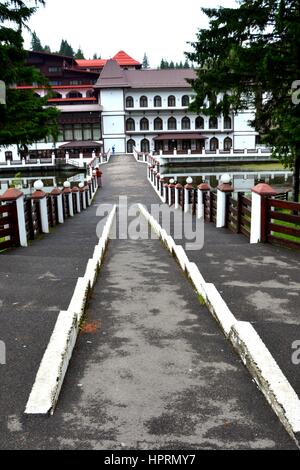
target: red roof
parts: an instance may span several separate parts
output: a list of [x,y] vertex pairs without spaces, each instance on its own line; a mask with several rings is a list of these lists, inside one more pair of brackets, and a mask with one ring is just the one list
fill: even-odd
[[101,60],[96,59],[98,60],[76,60],[77,63],[79,67],[85,67],[102,68],[106,64],[107,60],[105,60],[99,59]]
[[131,57],[126,53],[124,51],[120,51],[113,57],[114,61],[115,59],[119,65],[141,65],[140,62],[137,61]]
[[[137,61],[131,57],[125,52],[123,51],[119,51],[113,58],[119,65],[124,66],[141,66],[140,62]],[[102,59],[99,59],[95,60],[76,60],[77,63],[79,67],[96,68],[102,68],[106,65],[107,61],[108,60]]]

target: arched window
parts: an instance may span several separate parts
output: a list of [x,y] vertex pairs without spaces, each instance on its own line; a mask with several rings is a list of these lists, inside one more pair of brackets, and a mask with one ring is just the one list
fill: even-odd
[[191,122],[190,120],[187,116],[182,119],[182,130],[187,130],[191,128]]
[[129,108],[133,108],[134,106],[134,102],[133,97],[130,96],[126,98],[126,107]]
[[154,121],[154,130],[163,130],[163,122],[161,118],[157,117]]
[[228,116],[224,118],[224,129],[231,129],[232,127],[232,119]]
[[211,151],[215,151],[215,150],[219,149],[219,140],[217,138],[213,137],[210,141],[210,149]]
[[53,92],[53,99],[62,99],[62,95],[58,92]]
[[143,118],[142,120],[141,118],[140,125],[140,130],[147,131],[149,130],[149,122],[147,118]]
[[232,139],[230,137],[226,137],[228,138],[225,138],[224,143],[224,150],[227,151],[231,150],[232,149],[233,143]]
[[218,129],[218,119],[215,117],[211,117],[209,120],[209,129]]
[[89,98],[95,97],[95,95],[94,90],[88,90],[86,93],[86,97]]
[[169,118],[168,123],[168,130],[176,130],[177,128],[177,122],[175,118],[174,117],[170,117],[172,118]]
[[176,107],[176,100],[175,96],[172,95],[168,97],[168,107]]
[[148,107],[148,98],[146,96],[142,96],[140,99],[140,106],[141,108],[145,108]]
[[154,107],[162,107],[162,100],[160,96],[155,96],[154,99]]
[[128,140],[127,145],[127,153],[131,154],[132,152],[133,154],[133,150],[136,145],[136,143],[133,139],[129,139],[131,140]]
[[135,131],[135,121],[131,118],[130,118],[126,120],[126,130],[129,131]]
[[82,94],[76,91],[70,91],[66,96],[66,97],[71,99],[76,98],[82,98]]
[[182,106],[184,107],[188,107],[190,103],[190,101],[189,96],[186,95],[182,97]]
[[195,124],[195,128],[198,129],[204,129],[204,118],[200,116],[199,115],[196,119]]
[[141,142],[141,152],[148,153],[150,150],[150,144],[148,139],[143,139]]

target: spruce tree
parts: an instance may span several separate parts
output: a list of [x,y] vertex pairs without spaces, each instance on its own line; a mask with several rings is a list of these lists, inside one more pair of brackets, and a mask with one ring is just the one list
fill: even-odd
[[273,154],[288,167],[294,168],[294,200],[298,202],[299,194],[300,151],[300,103],[299,88],[300,66],[300,9],[299,0],[242,0],[237,8],[203,9],[210,21],[209,29],[200,29],[197,35],[197,40],[192,44],[194,51],[187,54],[188,59],[197,64],[197,79],[191,82],[197,97],[190,107],[194,112],[210,115],[226,114],[254,107],[256,111],[252,125],[260,134],[263,142],[273,148]]
[[75,58],[81,60],[85,60],[85,58],[83,52],[80,47],[79,48],[75,55]]
[[[23,155],[26,155],[28,145],[52,135],[57,136],[57,123],[58,111],[54,108],[45,107],[48,98],[38,98],[31,89],[21,90],[15,88],[15,84],[29,84],[36,83],[47,87],[47,82],[37,69],[26,65],[27,54],[23,46],[22,29],[37,9],[31,6],[32,2],[7,0],[0,4],[0,79],[6,83],[6,104],[0,104],[0,146],[18,145]],[[35,3],[44,4],[42,0]]]
[[149,61],[146,53],[145,52],[142,63],[142,68],[144,69],[148,69],[149,67]]
[[40,51],[44,51],[44,47],[43,49],[42,44],[35,31],[32,33],[31,46],[31,50],[39,52]]

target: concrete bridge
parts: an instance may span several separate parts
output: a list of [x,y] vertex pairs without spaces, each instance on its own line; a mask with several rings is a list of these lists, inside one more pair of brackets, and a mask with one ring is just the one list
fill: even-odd
[[[300,392],[299,366],[292,362],[293,344],[300,339],[298,260],[294,253],[269,245],[250,245],[244,237],[206,224],[205,229],[205,244],[202,250],[188,253],[189,258],[200,270],[200,289],[204,288],[202,296],[184,274],[180,266],[159,239],[116,239],[109,242],[102,267],[90,297],[78,338],[53,416],[24,414],[39,367],[60,313],[68,311],[79,278],[84,277],[88,261],[92,259],[98,242],[97,227],[105,204],[119,204],[119,197],[128,197],[128,204],[142,203],[150,211],[151,205],[162,202],[148,182],[146,166],[126,156],[113,158],[104,168],[104,187],[95,197],[94,204],[78,217],[70,220],[26,249],[18,249],[0,255],[0,339],[6,350],[6,365],[0,365],[1,375],[0,413],[1,421],[0,448],[7,449],[271,449],[297,449],[296,445],[299,407],[296,394]],[[281,381],[274,385],[275,396],[268,396],[271,401],[292,399],[294,421],[290,423],[290,409],[285,409],[279,419],[234,350],[230,341],[227,319],[252,323],[288,380],[284,384],[286,396],[276,397],[276,387]],[[216,303],[209,295],[209,283],[213,283],[219,296]],[[145,236],[146,229],[142,226],[139,231]],[[222,317],[229,309],[232,316]],[[136,219],[132,214],[129,223]]]

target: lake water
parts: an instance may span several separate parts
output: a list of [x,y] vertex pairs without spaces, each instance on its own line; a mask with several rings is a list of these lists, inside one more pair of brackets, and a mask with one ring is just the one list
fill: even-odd
[[252,166],[248,164],[244,166],[227,166],[205,167],[194,166],[188,167],[165,167],[161,168],[161,176],[167,179],[172,179],[185,186],[187,177],[192,177],[194,186],[201,184],[204,181],[210,184],[211,188],[216,188],[223,174],[228,174],[232,177],[232,181],[235,191],[240,191],[249,192],[253,186],[259,183],[264,182],[283,192],[291,190],[293,177],[292,172],[283,168],[278,164],[271,165],[271,164]]
[[11,185],[23,191],[25,195],[31,194],[34,190],[34,182],[40,179],[43,181],[46,192],[51,192],[54,187],[62,188],[65,181],[69,181],[71,183],[77,183],[84,182],[86,178],[86,172],[78,173],[78,169],[74,173],[66,172],[44,172],[40,175],[37,173],[22,173],[22,175],[16,174],[10,174],[1,175],[0,171],[0,194],[3,194]]

